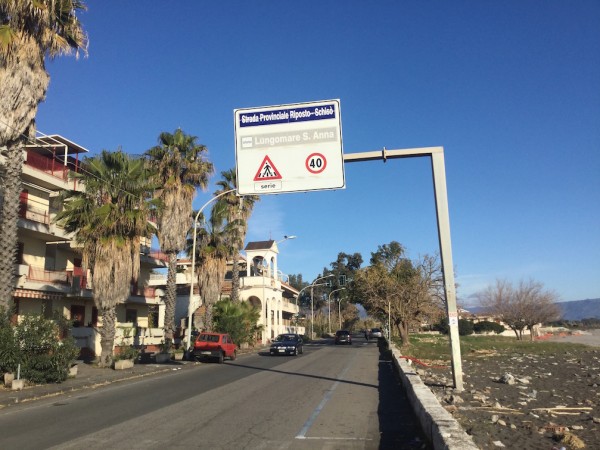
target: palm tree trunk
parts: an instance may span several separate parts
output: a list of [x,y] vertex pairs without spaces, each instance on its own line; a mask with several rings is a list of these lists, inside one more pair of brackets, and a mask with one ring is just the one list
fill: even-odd
[[27,137],[35,135],[35,118],[39,102],[44,99],[50,78],[44,67],[44,55],[35,39],[23,39],[18,43],[21,57],[9,60],[4,57],[0,58],[0,126],[0,150],[4,145],[6,153],[5,172],[2,177],[4,185],[4,199],[0,205],[0,306],[8,307],[12,305],[12,294],[14,289],[15,261],[17,245],[17,228],[19,195],[21,190],[21,175],[23,163],[23,150]]
[[1,232],[0,247],[0,306],[9,309],[12,305],[12,296],[15,285],[15,275],[17,243],[19,199],[21,188],[21,176],[23,161],[22,141],[12,141],[7,146],[7,155],[6,160],[2,203],[0,207],[0,228]]
[[115,337],[116,311],[114,307],[102,308],[102,326],[98,328],[101,338],[101,353],[98,365],[100,367],[111,367],[113,360],[113,349]]
[[169,252],[168,255],[169,259],[166,290],[164,298],[165,306],[164,332],[165,342],[168,346],[172,343],[175,329],[174,317],[176,298],[176,280],[177,258],[177,252]]
[[231,302],[235,303],[239,302],[239,289],[240,279],[239,270],[239,266],[238,262],[239,252],[236,252],[233,259],[232,272],[232,276],[231,280],[232,284],[231,295]]

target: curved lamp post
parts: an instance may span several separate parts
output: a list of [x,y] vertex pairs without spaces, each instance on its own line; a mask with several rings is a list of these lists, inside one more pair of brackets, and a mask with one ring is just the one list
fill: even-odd
[[[263,279],[263,303],[265,304],[265,308],[267,307],[266,296],[266,291],[265,287],[266,285],[265,274],[266,268],[264,263],[266,254],[267,254],[270,249],[267,249],[262,257],[263,271],[262,275]],[[283,237],[285,238],[275,242],[276,245],[283,242],[287,240],[295,239],[298,237],[295,235],[291,235],[289,236],[285,236]],[[267,309],[267,324],[265,325],[269,325],[270,317]],[[275,274],[274,273],[275,277],[277,276],[276,272]]]
[[[317,281],[335,276],[334,274],[330,274],[322,277],[318,277],[310,284],[311,290],[311,334],[310,338],[314,340],[314,310],[313,287],[318,286],[322,284],[317,284],[316,285]],[[323,283],[326,284],[328,283]]]
[[190,290],[188,308],[188,319],[187,342],[188,346],[192,346],[191,340],[192,318],[193,312],[192,305],[194,284],[195,272],[196,251],[197,233],[197,228],[199,216],[206,206],[222,196],[237,190],[235,188],[223,192],[213,197],[202,206],[197,213],[194,219],[193,234],[192,259]]
[[[330,292],[328,302],[328,310],[329,314],[328,323],[328,332],[331,333],[331,316],[330,312],[331,308],[331,295],[336,292],[347,289],[345,288],[340,288]],[[340,307],[340,312],[341,310],[341,305]],[[341,320],[340,318],[340,322],[341,324]],[[341,330],[341,326],[340,324],[340,328]],[[339,302],[340,304],[342,303],[340,302]],[[341,314],[340,317],[341,319]]]

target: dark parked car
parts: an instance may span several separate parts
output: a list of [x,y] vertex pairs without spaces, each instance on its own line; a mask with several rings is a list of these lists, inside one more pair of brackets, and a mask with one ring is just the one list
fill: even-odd
[[339,330],[337,331],[336,332],[335,339],[335,343],[336,345],[341,344],[346,344],[351,345],[352,343],[352,337],[348,330]]
[[298,355],[303,353],[303,341],[301,337],[297,334],[281,334],[276,337],[272,343],[270,347],[270,355]]

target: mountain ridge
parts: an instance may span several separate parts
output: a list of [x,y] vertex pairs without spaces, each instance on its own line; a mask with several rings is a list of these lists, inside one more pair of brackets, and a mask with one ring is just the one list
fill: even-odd
[[[570,301],[558,302],[556,303],[562,311],[562,320],[579,320],[592,318],[596,318],[600,319],[600,298],[596,298],[594,299],[576,300]],[[477,314],[485,311],[485,308],[480,306],[472,306],[466,308],[469,312]]]

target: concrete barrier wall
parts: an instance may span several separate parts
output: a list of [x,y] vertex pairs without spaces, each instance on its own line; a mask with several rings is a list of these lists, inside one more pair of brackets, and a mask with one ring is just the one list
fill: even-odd
[[432,444],[435,450],[478,450],[472,439],[462,428],[449,412],[444,409],[431,391],[423,382],[416,372],[413,366],[407,360],[402,358],[401,351],[391,344],[392,360],[399,374],[404,390],[424,432]]

